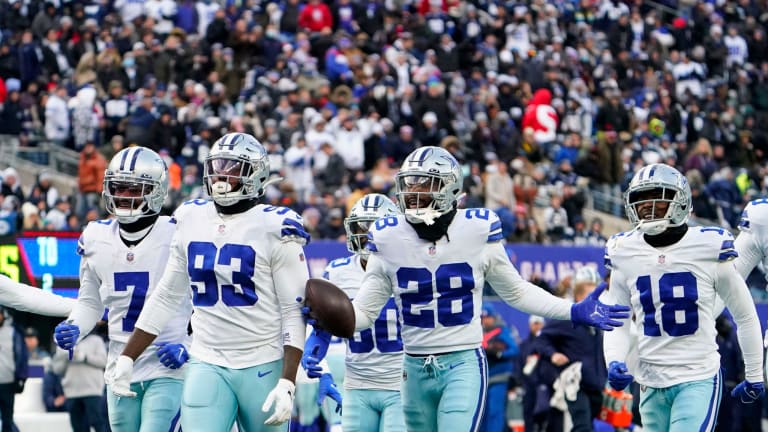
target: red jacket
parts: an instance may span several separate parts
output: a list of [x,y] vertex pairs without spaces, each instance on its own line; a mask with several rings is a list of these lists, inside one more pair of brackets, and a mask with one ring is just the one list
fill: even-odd
[[324,27],[332,28],[333,25],[333,21],[331,13],[327,5],[323,3],[312,4],[310,3],[305,6],[299,15],[298,22],[299,27],[308,29],[313,32],[320,32]]
[[559,121],[557,113],[551,104],[552,97],[551,92],[547,89],[539,89],[534,94],[531,100],[526,108],[522,123],[523,130],[529,127],[533,129],[536,142],[540,143],[553,142],[556,138],[558,125]]

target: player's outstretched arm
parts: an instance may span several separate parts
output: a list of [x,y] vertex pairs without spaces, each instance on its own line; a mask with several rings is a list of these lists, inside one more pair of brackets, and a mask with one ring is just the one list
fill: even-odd
[[715,287],[731,313],[737,326],[737,333],[739,344],[742,350],[745,364],[745,379],[750,383],[763,383],[763,354],[760,322],[753,302],[747,286],[743,279],[730,262],[719,262],[717,266],[717,278]]
[[754,268],[763,257],[762,249],[758,243],[759,243],[756,233],[749,231],[741,231],[734,241],[734,248],[737,252],[738,256],[734,261],[735,267],[742,278],[746,279]]
[[[87,257],[82,257],[80,265],[80,287],[78,291],[78,298],[74,307],[66,322],[59,325],[64,325],[75,326],[79,334],[78,337],[84,337],[89,334],[96,324],[104,315],[105,307],[102,301],[99,290],[101,286],[101,281],[98,275],[90,266]],[[64,349],[73,349],[66,343],[61,343],[59,328],[58,326],[56,335],[57,343]]]
[[366,329],[371,327],[385,305],[392,295],[392,288],[390,279],[386,274],[381,259],[378,258],[374,252],[369,257],[366,266],[366,271],[359,292],[352,302],[355,314],[355,330],[357,331]]
[[605,305],[598,300],[600,293],[594,293],[578,304],[574,304],[566,300],[556,297],[537,286],[523,279],[510,261],[503,246],[497,242],[487,244],[484,251],[485,257],[485,272],[486,280],[503,300],[509,304],[525,312],[559,320],[570,320],[577,324],[584,324],[608,330],[621,325],[620,319],[628,318],[628,307],[615,305]]
[[68,316],[71,312],[76,300],[59,296],[28,285],[16,282],[4,275],[0,275],[0,303],[4,306],[18,310],[42,315],[64,317]]

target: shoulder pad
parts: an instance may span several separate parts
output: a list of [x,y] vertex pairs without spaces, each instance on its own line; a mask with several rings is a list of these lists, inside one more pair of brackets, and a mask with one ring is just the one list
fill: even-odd
[[91,246],[93,242],[93,237],[98,238],[102,235],[97,232],[109,227],[112,223],[116,223],[114,219],[104,219],[100,220],[89,222],[79,237],[76,252],[79,256],[84,257],[90,256],[92,253]]
[[731,232],[721,227],[698,227],[700,235],[703,235],[704,250],[717,250],[717,262],[723,262],[730,261],[738,257],[738,253],[734,247],[734,238]]
[[753,225],[761,225],[760,223],[764,218],[768,217],[768,198],[762,198],[751,201],[747,204],[741,214],[740,220],[737,228],[741,231],[750,231]]
[[475,221],[483,225],[482,229],[487,237],[486,243],[492,243],[500,241],[504,239],[502,232],[502,224],[497,214],[493,211],[486,208],[470,208],[459,211],[458,217],[462,216],[467,219]]
[[264,206],[260,208],[262,212],[272,215],[280,224],[280,238],[286,241],[295,241],[303,245],[308,244],[311,239],[310,234],[304,229],[302,217],[297,213],[289,208],[285,207],[269,206]]

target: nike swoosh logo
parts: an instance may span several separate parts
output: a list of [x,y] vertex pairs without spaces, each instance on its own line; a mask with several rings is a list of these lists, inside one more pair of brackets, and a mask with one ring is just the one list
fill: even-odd
[[460,362],[458,363],[449,365],[449,369],[451,370],[454,369],[454,368],[464,364],[466,362]]
[[259,378],[263,377],[271,373],[272,373],[272,371],[268,371],[264,372],[259,371],[257,374]]

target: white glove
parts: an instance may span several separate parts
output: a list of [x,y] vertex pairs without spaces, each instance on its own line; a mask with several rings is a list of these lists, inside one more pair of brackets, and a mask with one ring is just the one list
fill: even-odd
[[128,397],[133,398],[137,396],[136,392],[130,390],[131,381],[134,362],[130,357],[121,354],[116,361],[115,367],[110,377],[110,386],[112,393],[119,397]]
[[289,420],[291,416],[293,405],[295,390],[295,384],[286,379],[281,378],[273,389],[268,395],[262,407],[263,412],[268,412],[274,403],[275,408],[274,413],[263,423],[267,425],[276,425],[281,424]]

